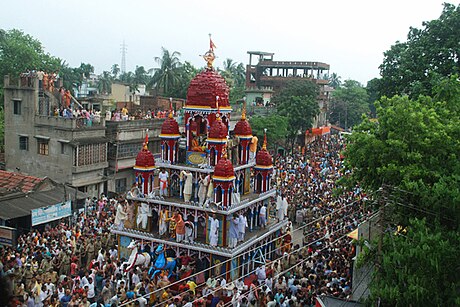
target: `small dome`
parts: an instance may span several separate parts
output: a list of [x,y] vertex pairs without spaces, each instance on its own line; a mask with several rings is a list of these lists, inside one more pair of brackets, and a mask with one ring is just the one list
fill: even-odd
[[171,113],[162,124],[160,138],[163,137],[180,137],[179,128],[179,126],[177,122],[172,116],[172,114]]
[[235,178],[234,169],[232,164],[230,160],[228,160],[225,156],[220,159],[218,163],[215,167],[214,172],[213,179],[219,181],[227,181],[234,180]]
[[265,149],[263,148],[257,152],[256,159],[256,168],[260,166],[265,168],[268,167],[272,167],[273,165],[273,161],[272,157],[269,152]]
[[143,171],[156,169],[155,168],[155,160],[153,154],[148,150],[146,145],[144,144],[143,148],[141,150],[138,154],[136,158],[136,162],[134,168],[134,169]]
[[229,107],[229,89],[223,77],[213,69],[207,68],[195,76],[190,83],[187,94],[186,106],[199,106],[203,107],[216,108],[216,96],[219,96],[219,107]]
[[226,139],[228,134],[228,129],[221,119],[217,119],[219,120],[215,120],[212,125],[208,134],[208,138],[211,139]]
[[241,120],[236,123],[234,130],[235,135],[239,137],[252,137],[252,129],[248,121],[247,120],[242,118]]

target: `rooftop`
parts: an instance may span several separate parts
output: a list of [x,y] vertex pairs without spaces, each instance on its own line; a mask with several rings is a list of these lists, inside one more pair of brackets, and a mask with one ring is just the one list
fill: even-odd
[[40,178],[26,175],[18,173],[0,170],[0,195],[5,195],[17,192],[27,193],[32,191],[36,189],[39,185],[39,184],[45,180],[45,178]]

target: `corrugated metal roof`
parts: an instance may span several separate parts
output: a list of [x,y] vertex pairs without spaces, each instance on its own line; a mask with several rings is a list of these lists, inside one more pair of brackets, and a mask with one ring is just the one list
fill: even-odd
[[31,214],[31,210],[63,202],[67,199],[75,200],[76,199],[84,199],[87,195],[73,188],[66,186],[64,190],[64,185],[60,184],[56,184],[53,188],[47,191],[40,191],[30,192],[26,194],[19,195],[15,198],[8,197],[0,198],[0,218],[6,220],[12,219],[29,215]]

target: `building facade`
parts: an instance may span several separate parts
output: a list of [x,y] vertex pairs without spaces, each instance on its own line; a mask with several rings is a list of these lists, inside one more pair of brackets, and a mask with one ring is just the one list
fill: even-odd
[[[133,179],[132,168],[134,164],[134,159],[147,130],[151,138],[151,150],[159,153],[159,130],[163,119],[157,119],[133,121],[106,121],[104,115],[95,116],[90,121],[82,116],[78,118],[58,116],[56,112],[62,104],[62,98],[56,89],[45,89],[36,77],[26,82],[13,82],[9,76],[5,76],[4,83],[5,143],[5,166],[6,170],[39,177],[49,177],[57,182],[62,183],[75,187],[91,196],[98,196],[102,193],[117,193],[126,191]],[[71,104],[76,108],[81,104],[74,99]]]
[[319,86],[319,91],[318,102],[320,113],[315,120],[314,127],[323,126],[327,124],[327,103],[332,89],[328,85],[329,82],[327,78],[329,74],[330,65],[325,63],[305,61],[273,61],[274,53],[255,51],[248,51],[249,57],[249,63],[246,68],[246,99],[249,104],[256,105],[269,105],[272,97],[275,93],[283,88],[287,82],[294,80],[305,79],[310,80]]

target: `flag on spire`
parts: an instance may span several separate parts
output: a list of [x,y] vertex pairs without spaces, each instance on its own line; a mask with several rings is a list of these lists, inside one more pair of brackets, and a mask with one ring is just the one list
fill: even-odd
[[215,44],[213,42],[211,38],[211,34],[209,34],[210,44],[210,50],[214,51],[214,48],[217,48]]

